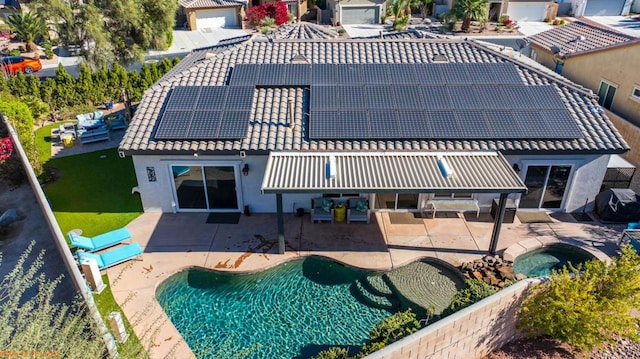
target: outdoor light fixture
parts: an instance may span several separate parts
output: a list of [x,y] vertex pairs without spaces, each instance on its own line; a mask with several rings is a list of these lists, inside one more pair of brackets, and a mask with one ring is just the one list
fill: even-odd
[[244,168],[243,166],[242,172],[244,176],[248,176],[249,172],[249,168],[248,164],[245,163]]
[[514,163],[512,167],[513,167],[513,169],[516,173],[520,173],[521,171],[521,170],[520,166],[516,163]]

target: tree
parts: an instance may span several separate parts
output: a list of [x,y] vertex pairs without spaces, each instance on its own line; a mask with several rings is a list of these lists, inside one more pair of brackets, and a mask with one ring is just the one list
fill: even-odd
[[481,21],[485,21],[488,17],[488,12],[489,4],[487,0],[457,0],[454,4],[451,10],[451,14],[455,16],[458,20],[462,19],[462,25],[461,30],[464,32],[470,32],[470,25],[472,20]]
[[31,4],[37,11],[50,21],[50,25],[55,29],[62,44],[66,46],[71,45],[80,46],[82,55],[92,70],[104,65],[109,66],[116,62],[127,64],[142,60],[145,52],[149,50],[165,50],[168,46],[167,31],[171,31],[174,25],[174,19],[178,4],[175,0],[124,0],[116,1],[94,0],[33,0]]
[[410,0],[410,6],[413,8],[418,9],[423,20],[427,17],[429,13],[429,9],[430,9],[433,3],[433,0]]
[[76,80],[73,76],[68,73],[62,64],[59,64],[58,68],[56,71],[56,80],[55,78],[56,86],[55,96],[57,107],[73,106],[75,103],[76,105],[77,95],[75,86]]
[[[26,263],[34,244],[32,241],[30,245],[21,256],[16,266],[3,280],[0,284],[0,320],[3,324],[0,330],[0,346],[3,353],[15,353],[6,356],[73,358],[101,358],[107,350],[93,321],[81,304],[70,305],[53,302],[53,294],[61,278],[47,280],[42,270],[44,251],[40,252],[34,261]],[[37,292],[35,296],[29,297],[25,294],[34,288]],[[29,353],[27,356],[18,353]]]
[[37,51],[37,45],[34,43],[37,38],[42,37],[46,34],[47,30],[46,24],[42,18],[34,14],[27,12],[8,15],[7,23],[13,33],[15,33],[18,38],[26,43],[26,48],[28,52]]
[[606,341],[611,341],[618,336],[638,339],[637,326],[637,318],[633,317],[631,311],[640,307],[640,256],[628,245],[623,250],[620,258],[613,259],[609,265],[600,261],[591,261],[575,268],[564,268],[560,271],[552,273],[550,280],[536,287],[530,297],[525,301],[519,313],[518,327],[524,334],[535,335],[544,334],[568,343],[582,350],[587,350]]

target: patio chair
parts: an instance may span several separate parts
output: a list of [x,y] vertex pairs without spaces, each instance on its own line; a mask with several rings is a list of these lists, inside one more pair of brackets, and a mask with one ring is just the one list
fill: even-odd
[[347,219],[347,223],[356,222],[366,222],[368,225],[370,222],[370,214],[371,210],[369,208],[367,199],[362,197],[352,198],[348,199]]
[[91,238],[82,236],[72,231],[68,233],[68,237],[72,246],[93,252],[113,246],[132,238],[131,234],[128,229],[123,227]]
[[325,198],[313,198],[311,201],[311,222],[315,224],[315,221],[329,221],[333,224],[334,217],[333,201],[329,199]]
[[76,251],[76,254],[79,262],[82,263],[87,258],[95,259],[99,269],[104,269],[127,261],[135,258],[141,255],[143,251],[139,244],[137,242],[133,242],[102,253],[101,254],[86,252],[80,249]]

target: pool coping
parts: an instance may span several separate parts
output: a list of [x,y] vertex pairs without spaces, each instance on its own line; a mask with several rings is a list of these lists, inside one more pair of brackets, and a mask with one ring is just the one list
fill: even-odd
[[510,262],[514,262],[518,257],[531,252],[537,249],[555,246],[561,246],[574,247],[586,252],[595,258],[606,263],[610,263],[611,259],[608,255],[596,248],[588,245],[584,242],[570,238],[560,238],[552,236],[542,236],[523,240],[508,247],[503,254],[503,259]]

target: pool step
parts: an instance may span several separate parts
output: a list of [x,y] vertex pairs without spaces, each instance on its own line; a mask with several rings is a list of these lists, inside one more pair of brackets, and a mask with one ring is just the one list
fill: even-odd
[[354,284],[354,289],[357,295],[367,304],[373,307],[389,310],[395,309],[400,306],[400,302],[393,296],[381,296],[371,292],[367,287],[364,280],[357,280]]
[[380,296],[384,296],[388,297],[394,295],[393,291],[381,275],[372,275],[366,277],[363,284],[367,285],[369,291]]

